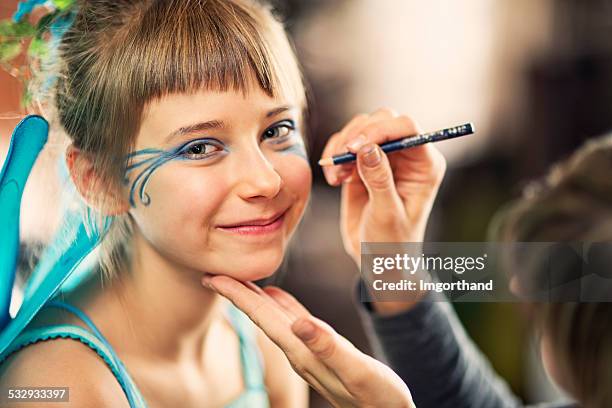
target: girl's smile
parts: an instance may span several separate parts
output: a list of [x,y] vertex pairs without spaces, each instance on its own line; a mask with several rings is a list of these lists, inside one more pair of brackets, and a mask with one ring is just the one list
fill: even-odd
[[283,224],[284,216],[288,209],[285,209],[269,217],[258,218],[238,222],[228,225],[220,225],[216,227],[223,231],[240,235],[262,235],[276,232],[280,230]]

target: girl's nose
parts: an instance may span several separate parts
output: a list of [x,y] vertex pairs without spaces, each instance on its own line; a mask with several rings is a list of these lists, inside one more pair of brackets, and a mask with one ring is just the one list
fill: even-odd
[[237,194],[244,199],[251,199],[259,197],[272,198],[278,194],[283,184],[283,180],[272,164],[259,149],[254,149],[237,159],[237,166],[235,167],[237,183]]

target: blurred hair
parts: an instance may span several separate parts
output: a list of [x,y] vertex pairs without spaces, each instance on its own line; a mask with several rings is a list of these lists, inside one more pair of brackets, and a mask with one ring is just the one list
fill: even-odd
[[[555,166],[545,178],[528,186],[523,198],[513,203],[498,215],[492,225],[492,234],[498,241],[513,242],[578,242],[585,243],[612,242],[612,134],[588,142],[565,161]],[[612,407],[612,341],[612,302],[593,303],[552,301],[547,303],[533,303],[529,305],[536,324],[549,341],[563,385],[586,408]],[[533,281],[542,281],[543,276],[550,272],[540,250],[540,246],[525,246],[528,252],[505,263],[511,273],[523,270],[514,276],[519,278],[519,288],[533,286]],[[612,268],[611,257],[607,256],[607,262],[599,263],[599,267]],[[582,264],[570,263],[561,268],[581,268]],[[610,291],[610,284],[601,289]],[[578,270],[573,274],[580,276],[582,271]],[[554,268],[553,273],[564,273]]]
[[[267,4],[253,0],[77,0],[74,21],[59,43],[57,58],[44,64],[31,83],[30,90],[35,100],[41,102],[53,131],[67,135],[73,145],[84,153],[91,163],[96,176],[91,191],[103,191],[106,202],[120,199],[121,184],[125,175],[126,157],[132,150],[148,103],[169,94],[195,92],[199,90],[247,92],[254,81],[270,97],[280,96],[297,103],[302,112],[306,109],[306,96],[299,66],[282,24]],[[102,242],[100,266],[109,278],[126,265],[129,255],[128,242],[133,227],[129,214],[112,217]],[[107,221],[101,204],[93,220],[87,220],[86,225],[96,225],[102,231]]]

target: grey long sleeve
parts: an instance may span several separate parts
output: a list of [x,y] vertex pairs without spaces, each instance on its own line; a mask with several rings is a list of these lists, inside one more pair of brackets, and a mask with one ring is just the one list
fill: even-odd
[[[496,407],[523,407],[522,403],[510,390],[506,384],[494,371],[486,359],[466,334],[452,307],[442,294],[428,294],[424,300],[410,310],[393,316],[381,316],[372,311],[369,303],[361,303],[357,297],[360,312],[366,331],[375,350],[383,353],[383,358],[408,386],[418,408],[473,407],[483,408]],[[361,282],[357,291],[358,296],[363,287]],[[575,405],[554,405],[560,408]]]

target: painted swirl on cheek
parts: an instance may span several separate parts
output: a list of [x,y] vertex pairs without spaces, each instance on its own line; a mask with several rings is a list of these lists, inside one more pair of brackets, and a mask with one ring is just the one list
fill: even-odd
[[175,158],[177,153],[156,149],[144,149],[132,153],[128,155],[128,161],[136,158],[136,162],[127,166],[124,181],[125,186],[129,184],[129,176],[134,170],[144,168],[136,177],[133,182],[130,189],[129,200],[131,206],[135,207],[134,195],[139,184],[141,185],[138,192],[139,198],[143,205],[148,206],[151,200],[149,195],[145,192],[146,186],[153,172],[159,168],[163,164]]

